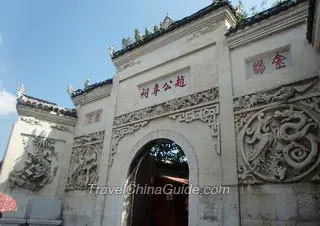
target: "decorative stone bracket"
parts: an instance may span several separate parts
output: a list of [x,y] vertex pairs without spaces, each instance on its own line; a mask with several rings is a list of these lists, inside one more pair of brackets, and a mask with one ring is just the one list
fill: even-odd
[[132,134],[136,131],[145,126],[150,122],[148,121],[145,121],[131,125],[118,128],[114,129],[112,133],[111,149],[111,153],[109,163],[109,167],[112,167],[117,150],[117,146],[118,146],[120,139],[121,139],[127,135],[130,134]]
[[177,120],[180,122],[184,122],[187,123],[197,120],[199,120],[207,123],[211,130],[211,135],[218,141],[214,144],[214,148],[218,155],[221,155],[220,142],[220,132],[218,119],[217,115],[219,114],[219,104],[214,104],[216,105],[195,109],[194,109],[184,112],[173,114],[168,116],[170,119]]

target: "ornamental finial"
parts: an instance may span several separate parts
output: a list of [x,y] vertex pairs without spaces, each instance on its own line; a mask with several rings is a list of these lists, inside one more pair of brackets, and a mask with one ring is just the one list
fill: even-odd
[[26,92],[26,91],[24,87],[24,84],[23,84],[17,88],[17,97],[20,98],[27,93]]
[[112,44],[110,47],[109,45],[109,55],[112,57],[115,52],[115,48]]
[[67,88],[67,91],[71,96],[74,90],[71,84],[69,84]]
[[84,84],[84,87],[87,88],[90,84],[91,82],[89,78],[87,79],[86,80]]
[[167,13],[165,18],[164,19],[162,23],[161,21],[160,27],[163,29],[167,29],[173,22],[174,21],[170,18],[169,13]]

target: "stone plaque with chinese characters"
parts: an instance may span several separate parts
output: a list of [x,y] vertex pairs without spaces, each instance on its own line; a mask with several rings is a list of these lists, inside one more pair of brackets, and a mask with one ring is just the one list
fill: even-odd
[[152,103],[160,101],[160,102],[164,101],[173,97],[177,97],[188,94],[187,93],[189,85],[189,68],[188,68],[173,73],[165,76],[163,76],[158,79],[152,81],[148,81],[138,86],[138,91],[137,95],[139,102],[147,103],[148,102]]
[[86,126],[98,123],[101,121],[102,111],[102,109],[86,114],[85,119],[85,126]]
[[290,51],[289,49],[282,49],[282,50],[267,52],[269,53],[259,55],[259,56],[252,58],[246,60],[246,79],[257,78],[255,77],[267,75],[273,73],[277,71],[283,71],[291,67],[292,67],[293,63]]

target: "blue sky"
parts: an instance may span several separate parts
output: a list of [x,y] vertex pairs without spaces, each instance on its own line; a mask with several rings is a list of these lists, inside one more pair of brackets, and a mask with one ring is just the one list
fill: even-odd
[[[15,103],[16,88],[23,83],[27,94],[54,102],[59,105],[72,108],[72,103],[66,91],[67,84],[71,84],[75,88],[82,88],[86,78],[90,78],[91,82],[98,82],[113,76],[116,72],[108,53],[108,48],[111,44],[120,49],[122,37],[134,37],[134,29],[138,29],[144,33],[144,27],[152,29],[155,24],[159,24],[168,12],[173,20],[177,20],[189,15],[210,4],[209,0],[186,1],[180,0],[174,0],[148,1],[144,0],[126,1],[122,0],[112,1],[97,0],[93,1],[85,0],[72,1],[60,0],[31,0],[27,1],[9,0],[0,0],[0,159],[5,151],[13,123],[17,118]],[[258,1],[252,0],[243,0],[246,9],[252,7]]]

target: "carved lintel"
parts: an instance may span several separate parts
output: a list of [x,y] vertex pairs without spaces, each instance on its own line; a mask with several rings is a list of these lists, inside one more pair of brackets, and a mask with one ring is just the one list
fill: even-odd
[[112,167],[117,150],[117,147],[119,143],[120,139],[129,134],[133,134],[136,131],[146,126],[149,122],[150,121],[142,121],[144,122],[137,123],[133,125],[123,127],[114,129],[112,133],[112,134],[111,153],[109,163],[109,167]]
[[42,123],[38,120],[33,117],[29,117],[25,116],[26,117],[21,117],[20,120],[25,122],[31,125],[42,125]]
[[74,140],[74,145],[71,156],[70,161],[70,165],[66,190],[86,190],[92,184],[96,184],[98,179],[98,175],[99,161],[101,153],[103,147],[104,131],[100,131],[98,132],[89,134],[84,136],[76,137]]
[[72,132],[68,127],[67,127],[59,125],[51,125],[51,128],[65,132],[73,133]]
[[169,114],[172,112],[188,108],[194,106],[207,103],[207,102],[214,101],[218,98],[218,88],[214,88],[186,96],[156,105],[132,112],[121,115],[114,118],[114,128],[121,125],[133,123],[140,120],[148,120],[149,118],[162,116],[165,114]]
[[104,136],[105,131],[101,131],[97,132],[81,136],[75,138],[74,141],[74,146],[81,146],[90,143],[96,143],[103,142]]
[[242,110],[248,110],[252,108],[277,102],[282,103],[286,103],[290,100],[298,96],[304,95],[316,92],[319,92],[319,77],[317,77],[294,83],[288,85],[284,85],[272,90],[251,94],[241,97],[234,99],[234,111],[236,112]]
[[179,122],[183,122],[188,123],[197,120],[199,120],[207,123],[211,130],[211,135],[217,139],[217,141],[214,145],[214,148],[218,154],[219,155],[221,155],[220,140],[220,134],[219,123],[217,119],[217,115],[219,114],[219,106],[217,103],[216,105],[195,109],[188,111],[170,115],[168,117],[171,119],[178,120]]
[[56,175],[58,169],[58,165],[54,166],[53,161],[54,160],[58,161],[58,154],[55,150],[55,140],[48,138],[37,136],[35,136],[30,139],[24,139],[23,142],[25,151],[27,155],[27,159],[24,163],[24,167],[20,170],[15,170],[10,174],[9,179],[10,188],[20,187],[28,190],[35,191],[39,191],[45,186],[52,183]]

